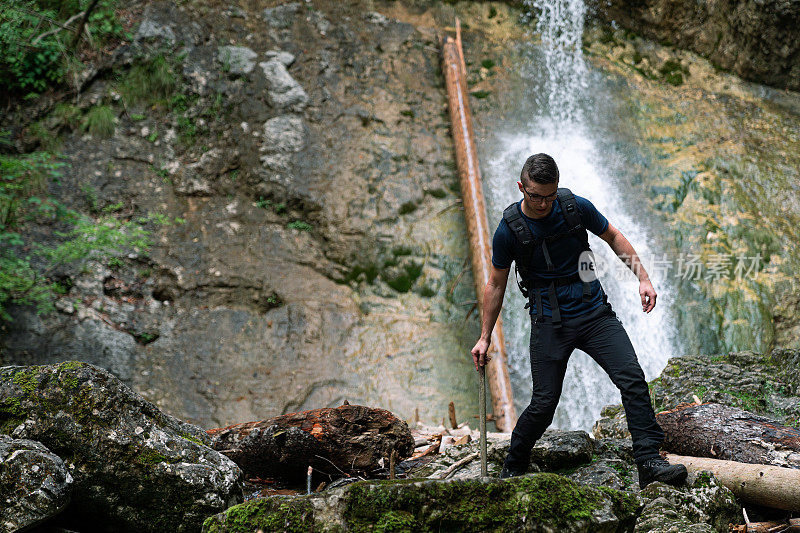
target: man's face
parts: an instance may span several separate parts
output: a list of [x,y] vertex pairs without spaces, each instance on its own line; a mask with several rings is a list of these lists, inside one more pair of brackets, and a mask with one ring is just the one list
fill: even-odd
[[533,213],[537,217],[546,215],[551,211],[558,187],[558,182],[546,184],[543,184],[531,181],[525,187],[521,181],[518,181],[518,186],[524,197],[524,201],[529,211]]

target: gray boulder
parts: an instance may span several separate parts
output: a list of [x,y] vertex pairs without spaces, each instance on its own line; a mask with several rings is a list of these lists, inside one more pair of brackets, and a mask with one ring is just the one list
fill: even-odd
[[265,9],[262,16],[269,26],[278,29],[286,29],[291,27],[301,7],[300,2],[293,2],[274,7]]
[[32,527],[61,512],[69,502],[71,488],[73,480],[63,461],[39,442],[25,439],[16,439],[0,434],[0,531],[17,531]]
[[654,533],[687,532],[698,533],[727,532],[729,523],[737,523],[740,519],[740,509],[732,492],[720,484],[710,472],[702,472],[689,476],[686,486],[677,488],[659,482],[651,483],[639,495],[646,503],[636,522],[635,533]]
[[285,65],[277,57],[264,62],[259,63],[265,77],[268,89],[267,92],[268,101],[271,106],[278,109],[289,109],[297,112],[301,111],[306,107],[308,100],[308,96],[302,87],[289,73]]
[[210,439],[204,431],[163,413],[105,370],[83,362],[71,361],[56,365],[0,367],[0,432],[19,438],[38,440],[63,459],[74,480],[72,501],[60,518],[68,527],[91,523],[106,531],[196,531],[204,518],[242,500],[241,471],[231,460],[208,447]]

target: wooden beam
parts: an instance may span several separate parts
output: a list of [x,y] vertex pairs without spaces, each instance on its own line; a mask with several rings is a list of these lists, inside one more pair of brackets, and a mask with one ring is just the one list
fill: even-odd
[[711,471],[720,483],[728,488],[743,502],[790,511],[800,511],[800,470],[767,465],[743,463],[732,461],[667,454],[666,459],[673,464],[684,464],[689,472]]
[[[489,279],[491,255],[491,240],[486,217],[486,209],[482,189],[482,184],[469,104],[469,95],[466,84],[463,51],[460,46],[460,25],[457,21],[457,39],[445,37],[442,44],[443,64],[442,68],[445,77],[451,126],[470,245],[471,259],[479,312],[483,316],[483,294],[485,286]],[[498,317],[492,336],[489,352],[492,361],[486,366],[496,426],[501,431],[510,432],[517,421],[509,375],[501,317]]]

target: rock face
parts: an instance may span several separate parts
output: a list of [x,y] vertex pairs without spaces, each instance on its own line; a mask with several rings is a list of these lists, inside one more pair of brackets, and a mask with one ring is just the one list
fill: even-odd
[[[130,16],[138,25],[133,42],[122,44],[80,94],[80,109],[108,101],[118,117],[116,134],[109,139],[82,138],[82,132],[63,128],[64,175],[55,196],[75,210],[88,211],[85,190],[95,190],[98,207],[124,202],[138,212],[155,212],[186,221],[162,228],[149,255],[123,254],[113,268],[93,261],[65,272],[73,288],[57,303],[58,313],[38,317],[29,309],[13,309],[14,323],[0,326],[1,364],[49,364],[77,358],[105,367],[166,412],[207,428],[349,402],[384,406],[408,420],[418,406],[421,419],[432,420],[441,405],[453,400],[461,411],[477,412],[471,369],[463,357],[479,334],[478,319],[460,304],[475,296],[470,272],[462,263],[468,254],[464,219],[456,201],[458,192],[434,27],[452,19],[452,6],[438,3],[411,9],[390,3],[382,16],[366,15],[365,4],[318,0],[267,7],[249,3],[240,9],[216,3],[201,11],[175,2],[148,2]],[[163,74],[175,80],[172,105],[123,104],[105,72],[127,75],[164,51]]]
[[743,78],[793,90],[800,90],[800,3],[786,0],[728,0],[717,2],[701,2],[660,0],[608,1],[591,0],[588,5],[597,17],[609,23],[614,22],[627,29],[659,42],[670,42],[679,47],[689,49],[707,58],[720,67],[734,72]]
[[25,439],[16,439],[0,434],[0,531],[16,531],[32,527],[59,513],[69,502],[73,479],[63,461],[39,442]]
[[24,367],[10,366],[0,368],[0,432],[19,438],[38,440],[63,459],[73,480],[72,502],[59,517],[59,523],[80,528],[81,523],[102,524],[101,531],[195,531],[206,517],[242,500],[241,471],[231,460],[208,447],[209,438],[201,429],[164,414],[131,390],[107,371],[86,363],[67,362],[62,364]]

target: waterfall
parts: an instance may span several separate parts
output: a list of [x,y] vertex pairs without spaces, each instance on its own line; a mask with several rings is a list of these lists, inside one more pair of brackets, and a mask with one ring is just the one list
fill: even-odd
[[[581,46],[585,8],[583,0],[525,0],[528,7],[538,14],[536,29],[542,40],[529,65],[522,65],[522,76],[529,79],[533,101],[520,101],[520,112],[531,111],[530,120],[525,127],[516,131],[492,131],[483,151],[485,187],[489,204],[489,216],[492,229],[496,227],[504,207],[521,197],[516,185],[522,165],[529,155],[540,152],[552,155],[560,169],[560,184],[589,199],[606,218],[625,235],[642,258],[658,295],[656,308],[649,314],[642,313],[637,280],[604,241],[590,233],[590,245],[595,254],[602,284],[614,309],[630,337],[647,379],[652,379],[662,370],[668,357],[677,352],[672,347],[676,338],[669,311],[673,304],[672,292],[667,285],[666,275],[653,267],[651,250],[659,250],[648,236],[646,224],[636,206],[624,205],[618,192],[626,187],[623,161],[597,137],[603,123],[595,114],[597,99],[608,97],[591,73],[582,55]],[[570,359],[561,398],[552,427],[589,430],[605,404],[620,403],[619,392],[601,368],[585,353],[575,349]],[[503,317],[516,407],[520,413],[530,401],[531,383],[529,355],[530,318],[515,282],[512,268],[503,310]]]

